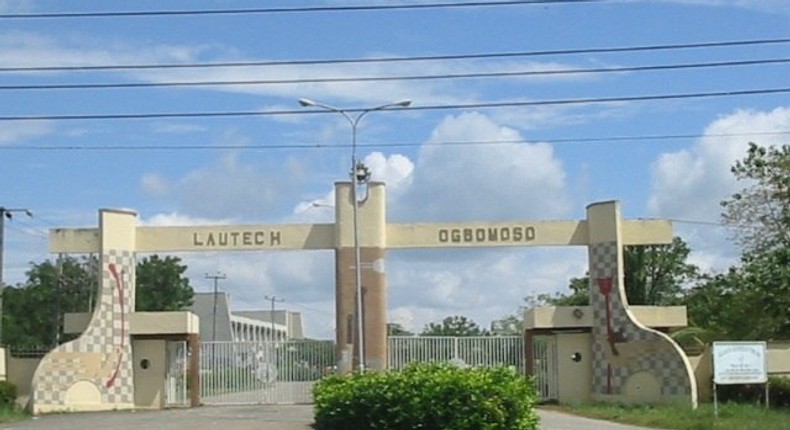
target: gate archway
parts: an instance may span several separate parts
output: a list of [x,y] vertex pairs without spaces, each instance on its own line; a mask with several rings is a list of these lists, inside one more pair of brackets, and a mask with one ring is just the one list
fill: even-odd
[[[670,338],[639,323],[628,308],[623,283],[622,247],[626,245],[669,243],[672,238],[671,223],[661,220],[622,220],[618,201],[594,203],[588,206],[585,219],[554,221],[515,220],[502,222],[416,223],[386,223],[386,189],[384,183],[369,183],[365,200],[356,208],[359,234],[354,241],[352,184],[338,181],[335,185],[335,222],[322,224],[236,225],[169,227],[137,226],[137,214],[127,211],[103,210],[99,211],[99,227],[95,229],[55,229],[50,234],[51,251],[57,253],[100,253],[102,267],[101,300],[87,330],[79,339],[56,348],[42,360],[33,380],[34,411],[73,410],[72,399],[89,384],[91,393],[100,400],[92,409],[120,409],[133,407],[133,385],[128,323],[128,316],[134,309],[134,257],[136,253],[226,251],[265,251],[330,249],[335,251],[336,269],[336,358],[340,369],[349,369],[360,360],[370,369],[387,369],[387,290],[385,262],[387,249],[548,246],[587,246],[591,282],[593,373],[591,390],[596,399],[617,401],[631,375],[648,373],[658,383],[662,400],[685,399],[696,405],[695,380],[689,363],[682,351]],[[356,247],[360,252],[363,333],[359,333],[356,308]],[[361,358],[357,351],[360,338],[365,347]]]

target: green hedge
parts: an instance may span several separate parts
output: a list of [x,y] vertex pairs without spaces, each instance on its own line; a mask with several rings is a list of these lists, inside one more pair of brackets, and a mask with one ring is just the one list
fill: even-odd
[[0,381],[0,407],[14,406],[17,396],[17,387],[13,383],[6,381]]
[[[738,384],[736,385],[718,385],[717,390],[719,401],[724,402],[753,403],[765,403],[765,390],[764,385],[748,384]],[[769,377],[769,406],[776,408],[790,408],[790,377]]]
[[537,430],[538,418],[534,410],[536,394],[531,382],[511,368],[461,368],[447,364],[419,364],[411,366],[400,372],[368,373],[344,376],[333,375],[320,380],[314,389],[316,430],[406,430],[410,429],[495,430]]

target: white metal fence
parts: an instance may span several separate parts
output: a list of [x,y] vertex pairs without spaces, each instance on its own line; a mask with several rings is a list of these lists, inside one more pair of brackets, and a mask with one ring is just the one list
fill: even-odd
[[200,390],[202,402],[208,404],[295,404],[312,402],[312,389],[316,381],[323,375],[332,370],[334,363],[334,343],[330,341],[270,341],[266,342],[206,342],[201,344],[200,359]]
[[411,363],[418,362],[452,362],[461,365],[490,367],[503,366],[515,366],[523,375],[525,371],[525,362],[523,338],[519,336],[450,337],[400,337],[389,337],[389,368],[395,370],[399,370]]

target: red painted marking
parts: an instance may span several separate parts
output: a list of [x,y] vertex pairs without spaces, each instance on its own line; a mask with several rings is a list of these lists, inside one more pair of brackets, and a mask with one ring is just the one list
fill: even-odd
[[[615,346],[615,335],[613,327],[611,323],[610,304],[610,295],[613,289],[613,278],[609,277],[607,278],[598,278],[597,281],[599,290],[605,297],[607,333],[607,338],[612,354],[618,355],[618,352]],[[607,364],[607,394],[612,394],[612,368],[611,364]]]
[[110,273],[115,281],[119,299],[121,323],[121,342],[118,351],[118,356],[115,370],[109,380],[105,384],[106,388],[110,388],[114,386],[120,371],[120,367],[122,362],[125,343],[125,320],[124,297],[123,293],[124,287],[123,281],[119,273],[115,264],[111,263],[108,266]]

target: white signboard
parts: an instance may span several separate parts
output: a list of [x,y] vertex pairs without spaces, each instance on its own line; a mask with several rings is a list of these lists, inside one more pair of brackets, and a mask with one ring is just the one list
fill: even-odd
[[713,351],[714,384],[762,384],[767,383],[767,366],[766,343],[747,341],[745,342],[713,342]]

